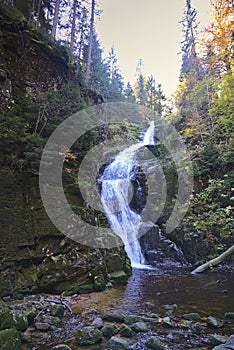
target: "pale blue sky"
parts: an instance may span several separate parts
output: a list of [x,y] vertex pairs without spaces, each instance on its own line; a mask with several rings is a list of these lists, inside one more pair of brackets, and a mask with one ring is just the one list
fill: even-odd
[[[144,69],[147,75],[153,74],[157,82],[161,83],[164,91],[168,97],[172,93],[173,93],[178,82],[180,66],[180,42],[182,39],[181,27],[179,23],[183,16],[183,11],[185,4],[185,0],[100,0],[100,4],[99,8],[103,10],[100,20],[96,19],[96,29],[106,56],[113,44],[114,44],[117,54],[119,66],[123,76],[133,84],[135,80],[135,73],[136,65],[141,57],[144,64]],[[209,14],[209,0],[192,0],[192,6],[196,8],[198,12],[198,19],[200,22],[200,30],[209,23],[210,19]]]

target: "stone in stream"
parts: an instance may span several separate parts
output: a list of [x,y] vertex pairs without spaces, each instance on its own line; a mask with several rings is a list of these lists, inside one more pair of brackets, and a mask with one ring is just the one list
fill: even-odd
[[101,314],[100,317],[104,320],[112,322],[116,322],[123,323],[125,319],[125,318],[122,314],[112,313],[103,313],[105,314]]
[[138,332],[145,332],[149,331],[149,329],[146,323],[142,322],[138,322],[134,323],[131,327],[133,331]]
[[207,325],[208,325],[215,328],[222,328],[223,326],[223,321],[219,320],[212,316],[209,316],[207,319]]
[[195,333],[200,334],[204,332],[205,330],[205,328],[201,323],[197,322],[191,326],[191,328]]
[[91,325],[92,326],[96,327],[100,329],[103,327],[103,321],[100,317],[96,317],[98,318],[95,318]]
[[128,337],[126,338],[132,337],[132,332],[131,328],[127,325],[126,324],[122,324],[118,332],[120,334],[124,337]]
[[51,350],[72,350],[70,347],[64,344],[60,344],[56,346],[55,345],[52,349],[51,347]]
[[137,322],[142,322],[142,320],[143,322],[142,317],[135,315],[126,315],[124,321],[125,324],[130,325]]
[[182,317],[187,320],[192,321],[196,321],[200,320],[200,315],[197,313],[187,313],[189,314],[184,314]]
[[231,335],[228,339],[225,344],[216,346],[212,349],[214,350],[233,350],[234,348],[234,335]]
[[224,336],[216,334],[211,334],[210,337],[210,343],[211,341],[212,345],[216,345],[225,344],[228,338],[227,336]]
[[147,347],[147,348],[157,350],[163,350],[165,349],[163,345],[162,344],[161,340],[156,336],[152,336],[145,344]]
[[234,312],[226,312],[225,314],[225,318],[232,319],[234,320]]
[[77,331],[75,335],[76,340],[79,346],[80,345],[91,345],[102,342],[102,333],[98,328],[91,326],[86,326],[84,327],[83,327],[78,330]]
[[118,333],[118,327],[117,329],[116,325],[112,324],[111,324],[104,326],[101,330],[101,331],[104,337],[108,337],[109,338],[117,333]]
[[167,305],[162,305],[162,309],[163,307],[164,309],[170,311],[168,310],[172,311],[176,311],[177,309],[177,304],[171,304],[173,305],[165,304]]
[[1,330],[0,333],[0,350],[20,350],[21,346],[21,341],[20,334],[17,330],[12,328],[13,329],[9,329]]
[[126,339],[114,336],[112,336],[108,342],[107,344],[108,348],[109,349],[118,350],[127,349],[130,343]]

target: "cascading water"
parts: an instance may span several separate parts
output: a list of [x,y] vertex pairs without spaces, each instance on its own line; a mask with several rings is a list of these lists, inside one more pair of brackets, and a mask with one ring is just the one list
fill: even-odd
[[[142,221],[141,216],[132,209],[129,204],[133,192],[131,180],[134,178],[134,167],[136,164],[136,154],[139,149],[145,146],[154,144],[154,123],[152,120],[147,130],[143,136],[143,140],[131,146],[120,153],[109,166],[107,166],[101,178],[102,187],[101,194],[101,200],[110,225],[114,232],[120,236],[124,243],[126,251],[131,261],[133,267],[141,267],[146,263],[141,251],[140,242],[139,244],[138,237],[139,231],[142,225],[146,225]],[[151,222],[147,225],[154,226]]]

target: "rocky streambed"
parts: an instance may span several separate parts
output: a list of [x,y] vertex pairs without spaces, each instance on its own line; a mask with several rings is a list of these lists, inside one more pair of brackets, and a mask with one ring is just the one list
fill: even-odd
[[110,286],[103,292],[66,296],[43,295],[17,296],[18,300],[5,298],[1,301],[0,324],[0,350],[6,350],[57,350],[128,349],[136,350],[153,349],[187,349],[214,350],[234,349],[234,284],[232,272],[227,273],[210,270],[207,274],[192,276],[187,269],[179,268],[169,271],[164,271],[156,269],[140,270],[133,270],[132,276],[127,285]]

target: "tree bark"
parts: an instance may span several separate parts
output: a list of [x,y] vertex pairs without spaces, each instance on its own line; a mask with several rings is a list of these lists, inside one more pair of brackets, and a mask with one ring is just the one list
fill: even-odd
[[88,85],[90,77],[91,58],[92,50],[93,40],[94,22],[95,4],[95,0],[92,0],[91,14],[90,25],[89,43],[88,49],[88,53],[86,69],[85,81],[86,85]]
[[77,5],[77,0],[74,0],[73,4],[73,8],[72,21],[71,34],[71,38],[70,45],[71,51],[73,54],[75,43],[76,26],[76,19],[77,7],[78,3]]
[[194,270],[193,269],[192,274],[200,273],[203,272],[208,269],[212,267],[217,265],[222,262],[230,255],[234,253],[234,245],[231,246],[231,247],[227,249],[227,250],[217,257],[205,263],[198,267]]
[[56,0],[55,9],[55,11],[54,15],[52,28],[51,35],[54,40],[56,38],[56,34],[58,23],[59,14],[60,0]]

